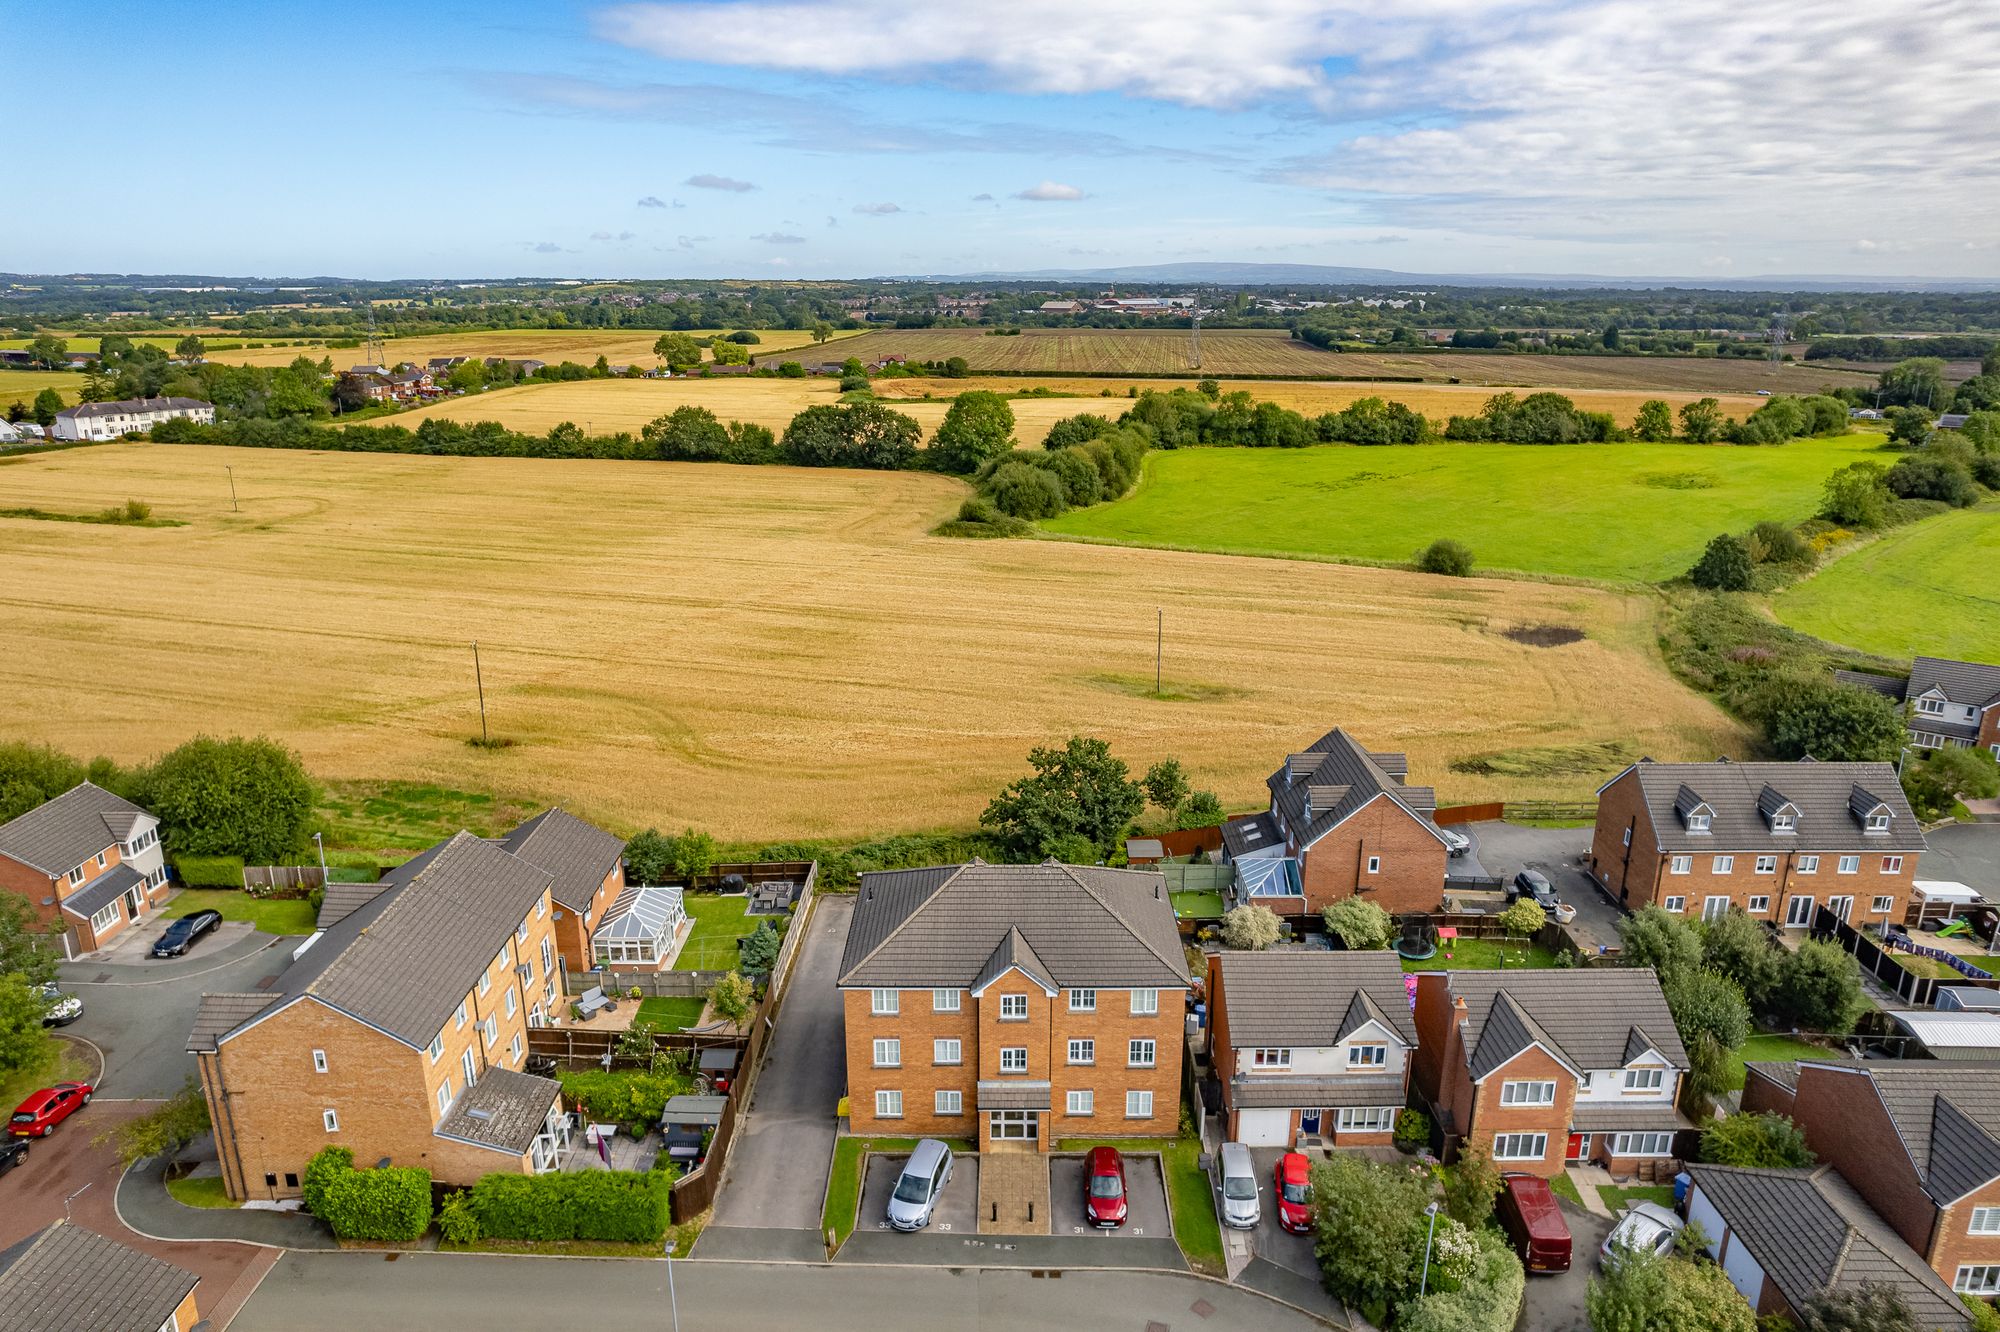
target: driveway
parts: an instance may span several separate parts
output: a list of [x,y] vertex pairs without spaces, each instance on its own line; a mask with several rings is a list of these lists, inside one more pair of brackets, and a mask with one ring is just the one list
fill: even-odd
[[1577,907],[1577,918],[1567,927],[1577,943],[1587,949],[1618,945],[1617,924],[1624,914],[1596,885],[1580,866],[1587,858],[1594,830],[1590,828],[1539,828],[1500,822],[1482,822],[1467,830],[1477,832],[1479,857],[1489,873],[1510,882],[1520,870],[1534,868],[1548,877],[1563,902]]
[[[752,1096],[732,1149],[711,1226],[698,1242],[705,1256],[824,1256],[819,1225],[837,1125],[836,1106],[845,1084],[844,1016],[835,983],[855,898],[829,894],[816,902]],[[757,1236],[747,1231],[792,1232]]]
[[1555,1275],[1529,1275],[1522,1313],[1516,1325],[1522,1332],[1592,1332],[1585,1301],[1590,1277],[1595,1274],[1598,1250],[1614,1225],[1609,1218],[1599,1218],[1559,1198],[1559,1206],[1573,1238],[1572,1265],[1568,1272]]
[[[951,1177],[933,1211],[931,1222],[922,1232],[907,1232],[908,1239],[923,1234],[958,1235],[977,1234],[979,1163],[977,1154],[961,1153],[954,1155]],[[907,1236],[902,1232],[895,1232],[886,1219],[887,1207],[892,1190],[908,1158],[907,1154],[870,1154],[867,1165],[856,1225],[893,1235],[899,1240]]]
[[1919,862],[1918,875],[1925,879],[1957,881],[1978,890],[1990,900],[2000,901],[2000,824],[1954,824],[1926,834],[1928,849]]
[[1089,1240],[1131,1240],[1172,1235],[1167,1196],[1160,1161],[1156,1155],[1128,1154],[1123,1158],[1126,1172],[1128,1215],[1124,1226],[1107,1230],[1091,1225],[1086,1218],[1083,1199],[1085,1158],[1080,1155],[1053,1155],[1049,1159],[1051,1234]]

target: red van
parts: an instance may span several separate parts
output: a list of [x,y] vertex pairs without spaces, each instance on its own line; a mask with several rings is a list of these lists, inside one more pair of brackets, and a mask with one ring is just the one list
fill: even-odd
[[1548,1183],[1539,1177],[1520,1173],[1503,1175],[1503,1186],[1496,1203],[1497,1214],[1529,1273],[1558,1273],[1570,1270],[1573,1240]]

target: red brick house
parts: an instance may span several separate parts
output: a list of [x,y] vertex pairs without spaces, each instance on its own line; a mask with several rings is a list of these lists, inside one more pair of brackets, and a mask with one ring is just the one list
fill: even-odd
[[624,840],[559,808],[552,808],[514,828],[499,844],[506,850],[551,873],[556,944],[564,965],[571,971],[582,972],[594,966],[592,933],[626,888],[623,864]]
[[192,1332],[200,1322],[194,1293],[200,1282],[196,1274],[65,1220],[59,1220],[0,1253],[0,1327],[45,1332]]
[[1284,950],[1261,952],[1226,951],[1209,956],[1210,1058],[1221,1084],[1227,1138],[1253,1146],[1292,1146],[1305,1141],[1339,1148],[1390,1144],[1396,1116],[1406,1105],[1410,1065],[1417,1048],[1417,1031],[1399,958],[1391,951]]
[[1820,906],[1856,926],[1903,921],[1925,840],[1891,764],[1881,763],[1731,763],[1657,763],[1641,760],[1601,787],[1588,871],[1620,904],[1633,911],[1655,903],[1669,912],[1713,918],[1733,907],[1788,928],[1806,929]]
[[72,956],[99,948],[156,910],[171,892],[159,837],[159,820],[148,811],[87,781],[0,826],[0,888],[26,899],[37,920],[50,930],[65,930],[65,945]]
[[1459,971],[1424,973],[1417,978],[1415,1018],[1419,1039],[1414,1081],[1449,1142],[1483,1145],[1503,1169],[1553,1177],[1574,1161],[1593,1161],[1620,1175],[1656,1171],[1676,1154],[1676,1135],[1693,1127],[1676,1109],[1680,1079],[1690,1066],[1656,976],[1650,968],[1604,968],[1579,970]]
[[1393,914],[1436,910],[1441,903],[1448,856],[1447,843],[1431,818],[1437,804],[1432,788],[1406,786],[1407,758],[1402,753],[1369,751],[1338,727],[1301,752],[1291,754],[1266,782],[1272,799],[1268,811],[1223,826],[1224,857],[1238,868],[1230,904],[1253,902],[1284,915],[1309,915],[1351,896],[1363,896]]

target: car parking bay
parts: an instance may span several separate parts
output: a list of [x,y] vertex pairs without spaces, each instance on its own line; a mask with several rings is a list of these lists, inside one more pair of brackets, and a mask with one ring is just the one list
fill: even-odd
[[1315,1280],[1320,1278],[1320,1270],[1314,1255],[1314,1238],[1310,1233],[1294,1234],[1285,1230],[1280,1223],[1278,1201],[1274,1188],[1276,1163],[1285,1154],[1283,1149],[1253,1149],[1251,1153],[1259,1188],[1260,1220],[1253,1233],[1253,1247],[1256,1256]]
[[1128,1212],[1125,1224],[1112,1230],[1091,1225],[1086,1216],[1084,1196],[1084,1156],[1057,1154],[1050,1158],[1050,1190],[1051,1234],[1061,1236],[1097,1234],[1109,1238],[1166,1238],[1172,1236],[1168,1204],[1160,1161],[1158,1155],[1124,1153]]
[[[954,1155],[952,1173],[934,1210],[926,1232],[950,1234],[977,1234],[978,1158],[974,1154],[958,1153]],[[872,1154],[868,1157],[857,1223],[860,1227],[883,1231],[892,1231],[886,1219],[887,1208],[897,1179],[909,1155],[905,1154]]]

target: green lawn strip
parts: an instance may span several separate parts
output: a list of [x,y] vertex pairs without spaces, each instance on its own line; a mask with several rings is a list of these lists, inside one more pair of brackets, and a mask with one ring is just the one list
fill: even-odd
[[534,803],[413,781],[325,781],[317,811],[329,845],[329,863],[346,858],[331,848],[368,854],[395,863],[464,829],[486,837],[501,835],[541,810]]
[[205,909],[218,910],[226,921],[251,923],[258,931],[280,935],[307,935],[315,928],[316,913],[310,901],[305,899],[252,898],[245,891],[228,889],[190,889],[182,889],[165,908],[165,915],[178,916]]
[[636,1021],[640,1023],[653,1023],[673,1032],[698,1022],[705,1001],[698,997],[655,997],[645,998],[640,1005]]
[[1438,951],[1433,957],[1419,961],[1405,960],[1402,966],[1406,973],[1459,969],[1547,969],[1557,965],[1555,952],[1530,943],[1498,940],[1457,939],[1440,941]]
[[1183,548],[1402,564],[1433,539],[1450,536],[1469,545],[1483,568],[1617,581],[1656,581],[1685,572],[1715,532],[1745,530],[1762,519],[1801,521],[1817,509],[1826,477],[1853,461],[1883,458],[1883,436],[1871,432],[1764,448],[1670,444],[1543,446],[1463,444],[1368,448],[1336,445],[1301,449],[1184,449],[1150,454],[1143,483],[1127,499],[1069,512],[1041,525],[1052,533]]
[[[906,1154],[913,1151],[920,1138],[866,1138],[843,1136],[837,1139],[829,1183],[823,1207],[822,1233],[833,1232],[835,1249],[843,1244],[855,1228],[863,1182],[864,1163],[867,1153]],[[974,1147],[969,1140],[942,1139],[954,1153],[971,1153]]]
[[96,1076],[96,1064],[69,1042],[51,1037],[44,1057],[0,1079],[0,1107],[9,1113],[33,1092],[61,1081],[84,1081]]
[[1568,1201],[1579,1209],[1583,1209],[1583,1203],[1577,1187],[1566,1172],[1553,1177],[1550,1181],[1551,1191],[1559,1197]]
[[693,923],[693,928],[673,966],[673,970],[734,970],[739,956],[734,940],[754,931],[763,918],[746,916],[748,897],[690,892],[684,896],[684,907]]
[[1055,1149],[1064,1152],[1083,1152],[1099,1146],[1110,1146],[1124,1153],[1160,1153],[1176,1239],[1191,1266],[1202,1273],[1221,1275],[1226,1271],[1221,1234],[1209,1177],[1199,1166],[1200,1143],[1195,1139],[1082,1139],[1059,1139]]
[[1823,1047],[1812,1045],[1785,1035],[1761,1034],[1749,1037],[1740,1048],[1729,1053],[1731,1071],[1726,1090],[1741,1090],[1745,1082],[1745,1065],[1749,1062],[1772,1062],[1811,1058],[1839,1057]]
[[[657,1259],[665,1252],[666,1239],[660,1244],[576,1240],[570,1241],[481,1240],[466,1244],[456,1244],[440,1239],[438,1246],[440,1252],[512,1254],[583,1257]],[[686,1256],[677,1240],[674,1257]],[[667,1239],[675,1238],[674,1229],[670,1228]]]
[[1172,903],[1177,917],[1191,919],[1207,919],[1220,918],[1224,913],[1222,894],[1213,892],[1188,891],[1171,893]]
[[1600,1186],[1598,1191],[1601,1200],[1615,1215],[1620,1209],[1642,1201],[1651,1202],[1671,1210],[1674,1203],[1672,1186],[1654,1186],[1634,1185],[1630,1186]]
[[166,1181],[166,1189],[175,1200],[185,1206],[203,1209],[234,1209],[240,1205],[227,1196],[223,1180],[219,1176],[207,1177],[174,1179]]
[[1952,981],[1962,981],[1966,979],[1963,974],[1940,959],[1900,952],[1891,954],[1901,966],[1917,976]]
[[1902,660],[1918,653],[1972,661],[2000,661],[2000,608],[1992,591],[1991,570],[2000,566],[2000,505],[1989,505],[1928,518],[1894,530],[1862,548],[1828,563],[1821,571],[1781,592],[1773,601],[1773,610],[1783,624],[1827,640]]

